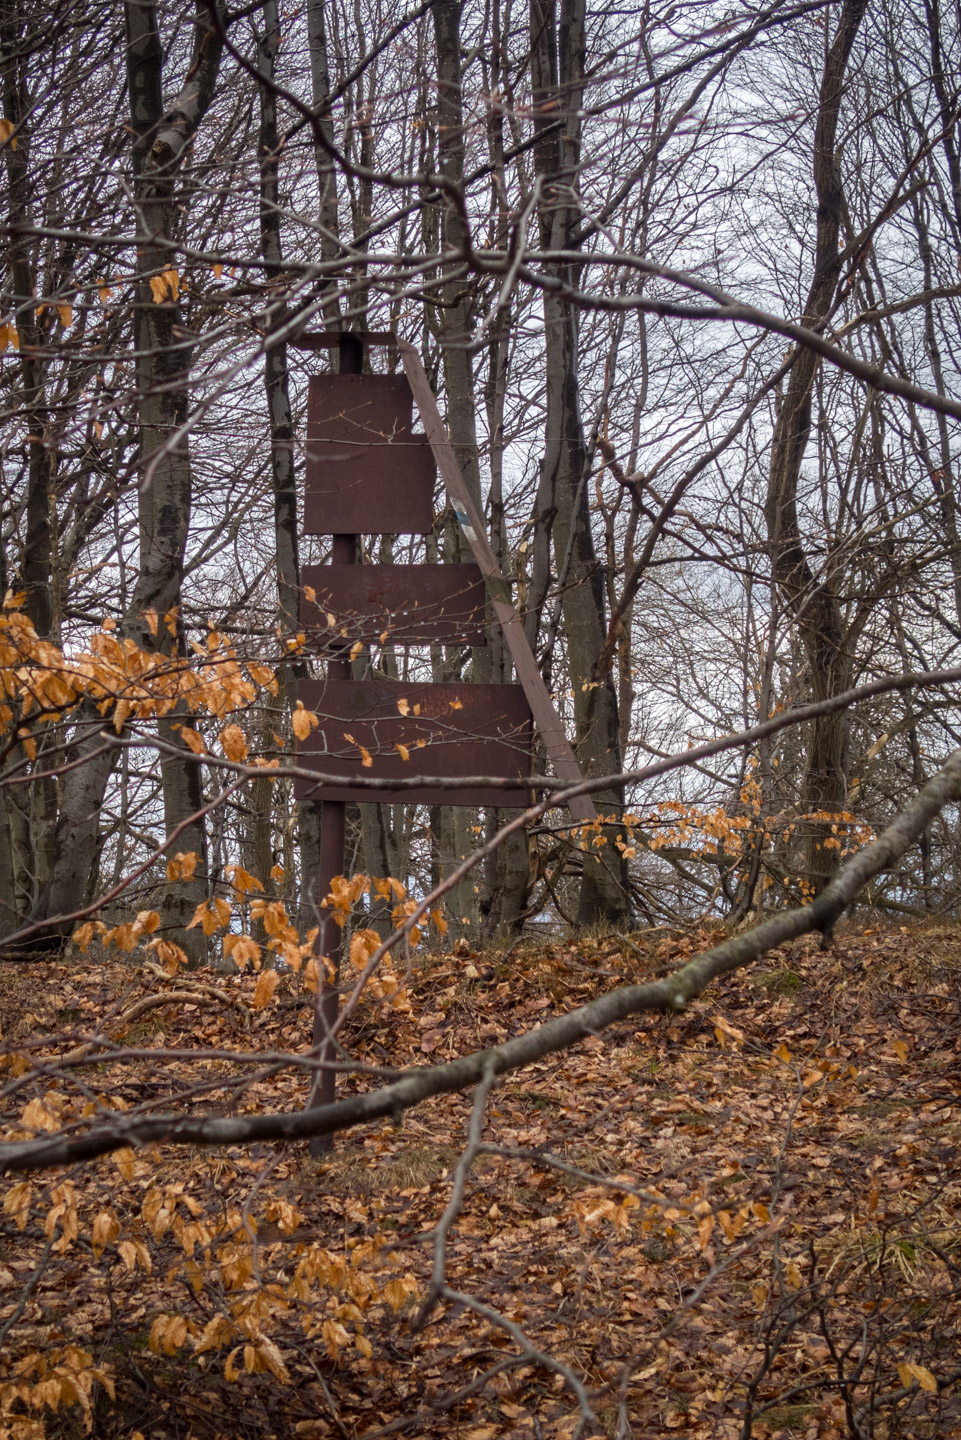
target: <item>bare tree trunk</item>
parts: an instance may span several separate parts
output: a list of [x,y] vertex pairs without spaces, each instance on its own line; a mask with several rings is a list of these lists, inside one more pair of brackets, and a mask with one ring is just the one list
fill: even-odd
[[[192,349],[181,321],[176,276],[171,279],[169,241],[177,209],[174,197],[175,178],[213,96],[223,46],[214,16],[219,0],[203,0],[194,25],[193,49],[186,82],[169,106],[163,100],[163,56],[155,6],[146,0],[126,0],[127,67],[140,238],[135,329],[141,445],[140,517],[140,569],[121,631],[149,651],[187,650],[178,610],[191,503],[190,462],[186,439],[172,439],[187,417]],[[92,706],[83,706],[78,716],[68,760],[76,763],[63,777],[54,866],[31,918],[36,921],[70,913],[83,903],[97,836],[100,807],[118,752],[101,738],[102,719]],[[197,963],[206,957],[206,941],[199,927],[189,932],[185,928],[198,902],[206,896],[207,872],[201,769],[195,758],[164,753],[160,759],[166,832],[187,821],[177,846],[200,856],[194,880],[166,889],[163,906],[165,932]],[[184,718],[175,711],[158,721],[158,735],[164,745],[182,749],[175,726]],[[174,646],[163,618],[169,614],[178,634]],[[169,273],[158,297],[149,281]],[[57,925],[57,933],[69,933],[72,923]]]
[[[545,291],[544,305],[547,400],[545,446],[538,497],[539,527],[552,516],[551,537],[558,571],[570,555],[562,604],[574,701],[577,754],[585,772],[596,775],[615,774],[622,768],[617,700],[610,669],[598,670],[606,633],[604,584],[591,529],[586,449],[580,411],[576,313],[560,293]],[[535,128],[544,132],[535,151],[535,166],[542,185],[539,212],[542,248],[568,249],[579,213],[576,194],[585,52],[585,0],[531,0],[531,40]],[[584,850],[577,923],[624,919],[631,911],[624,859],[602,830]],[[599,814],[620,816],[624,795],[616,788],[595,794]],[[553,267],[562,283],[573,281],[571,266],[559,264]],[[562,134],[552,127],[560,112],[566,116]],[[543,535],[534,540],[543,547]]]
[[[285,341],[271,341],[271,332],[285,323],[289,312],[283,287],[273,296],[266,315],[267,339],[264,372],[269,427],[279,628],[284,638],[298,629],[300,583],[296,478],[294,456],[294,430],[289,391],[288,349]],[[276,0],[266,0],[262,11],[263,31],[258,40],[258,68],[263,78],[259,88],[260,233],[265,275],[282,286],[283,257],[278,169],[280,151],[275,84],[275,57],[282,37]],[[277,893],[271,874],[273,868],[272,825],[273,784],[267,777],[260,777],[249,786],[252,832],[252,867],[268,896]],[[297,675],[306,673],[301,663],[278,668],[279,693],[275,700],[265,695],[264,735],[281,728],[282,714],[294,708]]]
[[[775,579],[794,617],[807,662],[813,700],[827,699],[849,684],[852,663],[839,602],[830,574],[815,578],[801,536],[797,505],[801,467],[811,428],[812,392],[821,361],[812,349],[799,348],[775,424],[765,512]],[[843,194],[835,143],[846,67],[868,0],[845,0],[825,63],[820,92],[814,144],[814,177],[817,196],[817,226],[813,276],[802,323],[815,328],[830,312],[838,277]],[[843,810],[846,799],[847,724],[842,711],[811,722],[801,803],[804,813]],[[835,868],[835,852],[822,844],[829,832],[829,822],[811,821],[805,825],[804,840],[808,883],[817,894]]]
[[[481,906],[486,934],[490,936],[517,929],[526,905],[531,882],[529,839],[525,832],[517,832],[497,848],[485,867],[485,886]],[[508,549],[503,499],[503,423],[508,364],[508,342],[502,338],[491,347],[489,376],[486,395],[490,441],[491,488],[491,544],[506,574]],[[499,625],[492,625],[489,630],[491,653],[491,680],[509,684],[514,678],[510,654]],[[487,817],[487,835],[489,840],[509,819],[508,811],[490,810]]]
[[[508,542],[504,502],[503,481],[505,441],[504,416],[511,346],[506,334],[497,334],[488,351],[488,375],[485,394],[490,450],[490,529],[492,546],[505,574],[510,574]],[[527,901],[531,883],[529,839],[526,833],[515,833],[497,849],[485,868],[484,889],[481,905],[485,931],[489,936],[518,929]],[[495,245],[506,249],[509,237],[510,216],[505,179],[502,85],[503,32],[499,0],[493,0],[491,44],[488,58],[488,140],[492,174],[491,210],[496,214]],[[495,624],[489,627],[490,680],[509,684],[514,678],[510,654],[500,627]],[[487,813],[487,834],[489,839],[510,819],[507,811],[493,810]],[[534,612],[534,635],[527,635],[532,649],[536,650],[536,623],[540,612]],[[511,315],[509,306],[500,323],[509,331]]]
[[[191,515],[192,483],[188,438],[175,436],[187,420],[192,346],[187,342],[177,299],[178,284],[168,284],[160,302],[150,280],[169,271],[170,253],[163,241],[171,239],[177,214],[173,183],[186,146],[186,129],[192,134],[211,100],[222,53],[213,0],[201,5],[195,26],[193,59],[187,83],[171,112],[163,101],[163,57],[155,7],[140,0],[128,0],[126,7],[129,85],[136,194],[140,216],[138,302],[135,316],[141,444],[140,514],[141,562],[127,630],[141,626],[140,639],[146,649],[187,651],[182,622],[178,618],[174,646],[163,622],[153,630],[139,618],[154,610],[160,617],[179,612],[184,559]],[[161,765],[166,833],[184,825],[177,847],[200,857],[192,879],[167,886],[163,901],[164,932],[185,950],[191,963],[202,963],[207,958],[207,941],[201,928],[186,929],[197,906],[206,898],[208,877],[201,766],[181,750],[181,754],[162,753]],[[174,747],[185,715],[174,712],[158,723],[160,739]]]
[[[4,145],[7,179],[8,241],[5,254],[7,284],[19,337],[19,368],[27,447],[26,533],[18,585],[24,593],[24,610],[41,639],[58,639],[59,617],[54,585],[57,449],[52,441],[46,402],[47,361],[42,358],[45,338],[37,312],[37,279],[33,256],[30,160],[31,140],[29,123],[31,106],[24,70],[27,50],[24,46],[19,6],[7,2],[0,6],[0,46],[2,50],[3,115],[17,130],[16,146]],[[19,867],[30,885],[19,893],[33,899],[46,882],[54,856],[57,803],[56,780],[52,777],[34,780],[22,802],[29,806],[29,825],[20,828],[20,855],[15,857],[16,818],[9,808],[14,799],[8,789],[0,790],[0,885],[4,899],[0,913],[0,936],[16,928],[17,916],[15,875]],[[49,725],[41,727],[34,739],[37,751],[34,769],[42,772],[56,765]]]
[[[312,105],[318,115],[321,136],[329,146],[333,144],[334,132],[329,100],[331,94],[329,52],[325,13],[325,0],[308,0],[307,11],[308,40],[312,87]],[[337,176],[336,169],[324,144],[319,141],[314,146],[319,188],[318,224],[320,233],[320,248],[322,260],[329,263],[340,253]],[[330,298],[325,301],[323,312],[326,323],[334,327],[339,319],[339,306],[334,281],[323,278],[318,288],[321,293],[330,292]]]
[[[472,330],[471,295],[462,278],[450,277],[441,288],[442,302],[435,312],[446,396],[446,422],[457,460],[479,514],[483,512],[477,439],[473,361],[468,347]],[[437,61],[437,147],[439,172],[453,189],[460,191],[464,175],[464,127],[462,93],[460,24],[463,0],[436,0],[432,10]],[[475,847],[477,812],[463,807],[440,807],[439,844],[443,871],[458,864]],[[479,896],[472,876],[457,884],[447,897],[455,928],[475,938],[479,935]],[[446,192],[440,196],[441,215],[440,242],[448,268],[457,265],[467,239],[463,217]],[[447,514],[444,535],[444,558],[447,563],[467,563],[473,556],[455,518]],[[489,648],[474,647],[470,672],[473,682],[484,683],[492,678]],[[459,669],[458,656],[448,656],[448,669]]]

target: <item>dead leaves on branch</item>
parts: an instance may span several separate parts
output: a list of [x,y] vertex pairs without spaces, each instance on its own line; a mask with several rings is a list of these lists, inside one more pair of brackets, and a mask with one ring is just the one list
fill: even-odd
[[[160,926],[160,914],[153,910],[145,910],[138,913],[134,921],[111,927],[98,920],[85,922],[75,929],[71,937],[82,953],[86,953],[92,940],[96,937],[105,948],[112,946],[125,953],[130,953],[144,941],[144,937],[154,934]],[[170,943],[157,940],[156,944]]]
[[[96,1386],[102,1386],[112,1401],[117,1398],[110,1367],[95,1365],[91,1352],[74,1345],[67,1345],[42,1353],[34,1351],[18,1362],[12,1380],[0,1383],[0,1414],[6,1422],[5,1434],[12,1440],[43,1440],[47,1433],[44,1417],[47,1410],[53,1413],[78,1407],[82,1412],[84,1433],[93,1433],[93,1403]],[[13,1410],[18,1405],[27,1413],[23,1418]]]
[[149,284],[154,304],[162,304],[168,302],[176,302],[180,296],[181,285],[179,273],[175,267],[169,267],[150,278]]
[[[93,1212],[86,1203],[80,1213],[76,1186],[68,1180],[52,1188],[42,1227],[58,1255],[86,1242],[104,1274],[113,1271],[113,1285],[144,1285],[156,1273],[155,1257],[164,1261],[166,1305],[150,1318],[147,1351],[160,1358],[182,1357],[213,1379],[218,1368],[226,1385],[235,1385],[245,1376],[267,1376],[285,1387],[291,1383],[290,1360],[299,1344],[314,1342],[335,1363],[345,1350],[369,1359],[374,1351],[365,1331],[380,1312],[395,1314],[417,1295],[417,1283],[385,1239],[375,1238],[353,1246],[347,1256],[300,1235],[306,1218],[298,1206],[280,1196],[266,1198],[258,1215],[232,1201],[224,1207],[215,1191],[197,1200],[191,1178],[150,1184],[151,1165],[131,1158],[122,1176],[126,1194]],[[3,1434],[45,1440],[51,1415],[79,1406],[84,1431],[90,1434],[96,1385],[117,1399],[111,1365],[94,1366],[92,1352],[75,1344],[0,1359],[0,1428]],[[38,1201],[31,1186],[17,1185],[5,1197],[4,1211],[26,1230],[31,1203]],[[176,1303],[176,1282],[184,1280],[200,1306]],[[219,1297],[214,1314],[204,1296]],[[85,1197],[97,1204],[100,1190]]]
[[[85,700],[92,702],[119,734],[130,719],[142,721],[167,715],[179,707],[221,719],[252,704],[260,691],[278,695],[278,680],[269,665],[254,661],[241,662],[216,630],[210,629],[205,645],[191,644],[192,660],[141,648],[133,638],[119,636],[112,620],[90,639],[89,649],[68,658],[57,646],[39,638],[22,608],[23,596],[8,594],[0,611],[0,732],[17,724],[43,724],[70,714]],[[246,760],[247,742],[239,726],[232,721],[222,728],[219,741],[228,759]],[[199,756],[207,749],[202,734],[190,725],[180,725],[179,732],[186,747]],[[144,616],[150,634],[157,636],[162,621],[153,610]],[[178,614],[174,610],[161,618],[166,632],[176,635]],[[36,741],[28,728],[21,731],[26,746]]]
[[[303,970],[302,984],[309,993],[318,993],[320,968],[313,954],[319,928],[313,927],[303,937],[291,920],[282,899],[264,895],[264,882],[238,864],[226,867],[233,898],[215,896],[199,902],[186,929],[200,927],[208,939],[223,930],[222,954],[239,969],[261,971],[266,956],[298,975]],[[156,934],[162,921],[158,912],[144,910],[133,921],[111,927],[96,919],[79,924],[71,937],[84,955],[94,940],[128,954],[142,944],[156,951],[166,973],[173,977],[188,960],[182,948]],[[367,996],[401,1011],[408,1009],[405,981],[398,974],[390,950],[372,963],[383,941],[376,931],[361,925],[352,931],[347,961]],[[394,877],[379,878],[356,874],[334,877],[322,907],[330,910],[340,928],[345,928],[358,901],[368,894],[393,902],[391,913],[395,927],[405,926],[421,907],[418,901],[407,897],[406,887]],[[166,876],[169,883],[192,879],[200,859],[196,852],[178,852],[167,863]],[[246,907],[251,921],[260,924],[266,937],[265,945],[248,933],[231,928],[242,911],[236,907]],[[255,992],[254,1008],[265,1008],[276,993],[276,981],[264,979]],[[439,908],[430,910],[427,920],[442,937],[448,926]],[[411,924],[405,936],[407,947],[416,947],[424,936],[421,924]]]

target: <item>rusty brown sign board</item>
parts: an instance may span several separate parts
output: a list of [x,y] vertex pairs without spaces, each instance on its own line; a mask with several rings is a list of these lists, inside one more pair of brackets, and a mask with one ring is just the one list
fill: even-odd
[[435,465],[428,437],[412,432],[412,391],[405,376],[340,374],[314,377],[309,380],[306,453],[305,532],[311,534],[427,534],[432,529]]
[[[343,779],[343,783],[318,789],[305,779],[295,780],[297,799],[525,808],[532,802],[529,784],[503,789],[490,786],[450,789],[432,787],[429,779],[480,776],[523,782],[530,774],[533,733],[531,711],[521,686],[501,685],[330,680],[300,682],[298,694],[305,707],[317,714],[321,725],[296,747],[298,765]],[[371,790],[349,783],[356,778],[369,778],[390,781],[415,776],[426,778],[416,789]]]
[[300,609],[301,624],[314,640],[321,640],[328,650],[341,638],[343,642],[388,643],[399,645],[449,644],[480,646],[486,643],[485,620],[486,586],[477,565],[406,564],[402,565],[303,566],[300,578],[304,593]]

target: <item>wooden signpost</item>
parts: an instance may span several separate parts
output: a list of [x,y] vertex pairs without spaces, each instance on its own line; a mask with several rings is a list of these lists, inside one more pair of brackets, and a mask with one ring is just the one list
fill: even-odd
[[[305,532],[333,536],[329,565],[303,568],[301,623],[313,648],[326,657],[326,680],[300,682],[299,699],[321,722],[298,746],[298,764],[337,780],[320,788],[303,779],[296,782],[297,797],[320,805],[320,862],[313,892],[321,902],[344,867],[345,813],[349,801],[525,808],[529,803],[534,725],[557,777],[576,783],[583,778],[509,597],[509,588],[472,501],[416,349],[391,334],[328,331],[302,337],[296,344],[305,349],[339,348],[341,373],[311,378],[309,383],[305,494]],[[349,654],[352,646],[390,639],[394,645],[478,645],[485,642],[486,601],[502,627],[519,681],[517,685],[442,684],[352,680]],[[473,565],[358,565],[358,536],[365,534],[423,535],[432,529],[435,470],[439,470],[450,501],[476,561]],[[332,1103],[335,1091],[333,1028],[337,1018],[341,931],[332,916],[322,909],[318,945],[335,978],[323,981],[314,1018],[313,1043],[321,1059],[307,1108]],[[398,347],[405,373],[397,375],[362,375],[363,344],[388,344]],[[360,778],[396,780],[424,776],[422,788],[372,790],[351,783]],[[443,789],[429,782],[459,776],[505,782]],[[569,809],[577,821],[597,818],[591,798],[572,799]],[[311,1141],[312,1154],[325,1153],[330,1137]],[[413,430],[415,402],[425,434]]]

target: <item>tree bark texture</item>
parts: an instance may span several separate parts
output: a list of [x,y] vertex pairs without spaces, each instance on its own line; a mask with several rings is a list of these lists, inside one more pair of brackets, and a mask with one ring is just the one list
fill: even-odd
[[[479,513],[483,514],[477,436],[474,368],[469,346],[472,326],[470,292],[462,276],[452,275],[441,288],[441,302],[435,312],[446,398],[446,423],[457,461]],[[453,191],[460,191],[464,176],[464,127],[461,66],[461,33],[462,0],[437,0],[432,9],[437,63],[437,170]],[[460,807],[439,807],[437,840],[442,872],[460,863],[473,847],[477,812]],[[457,269],[469,238],[460,212],[447,190],[440,192],[440,245],[448,268]],[[449,902],[455,933],[462,931],[475,939],[479,933],[480,910],[477,889],[471,878],[460,883],[450,894]],[[447,563],[467,563],[473,556],[456,520],[448,508],[444,518],[443,555]],[[492,673],[489,647],[475,647],[472,652],[470,674],[475,683],[488,683]],[[460,655],[449,655],[445,666],[449,674],[460,670]]]
[[[155,6],[143,0],[128,0],[125,6],[127,65],[135,193],[138,212],[138,277],[134,328],[140,432],[140,559],[138,576],[120,631],[149,651],[184,654],[186,649],[179,609],[191,502],[190,458],[186,440],[174,438],[187,417],[193,343],[183,324],[169,246],[178,212],[175,188],[177,175],[213,95],[223,49],[212,0],[202,3],[195,21],[190,65],[180,92],[168,107],[163,100],[163,52]],[[92,708],[81,707],[67,761],[81,761],[63,776],[53,868],[32,915],[34,921],[68,914],[82,904],[96,845],[99,811],[118,751],[99,738],[100,718]],[[201,769],[194,760],[164,753],[160,764],[166,832],[198,815],[182,832],[181,849],[196,851],[200,859],[193,880],[166,888],[163,904],[164,933],[184,948],[193,964],[207,957],[201,929],[185,930],[198,902],[206,897],[207,869]],[[159,739],[179,748],[178,726],[189,718],[177,710],[157,722]],[[158,292],[149,283],[166,273],[169,277]],[[73,924],[63,921],[54,933],[68,933]],[[164,617],[171,615],[172,638]]]
[[[5,579],[24,594],[24,610],[39,637],[59,641],[60,618],[55,585],[57,442],[49,421],[46,390],[48,362],[42,357],[46,335],[41,326],[37,305],[38,287],[30,228],[33,223],[30,120],[31,98],[24,74],[31,40],[19,0],[4,0],[0,7],[0,50],[2,54],[3,117],[17,130],[16,143],[3,146],[7,180],[8,238],[5,247],[6,286],[19,338],[20,399],[27,441],[26,532],[18,576]],[[23,904],[28,910],[48,878],[54,854],[57,801],[56,782],[53,777],[37,779],[16,798],[8,788],[0,792],[0,935],[14,931]],[[55,767],[54,744],[57,734],[44,725],[34,737],[38,755],[33,768],[41,772]],[[22,825],[20,811],[30,816],[27,825]],[[51,313],[48,328],[56,323]]]
[[[825,699],[848,687],[853,661],[839,601],[829,569],[819,578],[814,574],[802,534],[798,511],[799,480],[811,428],[813,387],[822,361],[810,348],[798,347],[775,423],[765,511],[773,569],[778,588],[792,614],[805,655],[813,700]],[[846,68],[868,0],[845,0],[825,63],[819,97],[814,143],[814,178],[817,202],[814,272],[804,311],[803,324],[816,329],[831,311],[840,270],[839,251],[843,204],[843,193],[836,141]],[[847,792],[847,722],[840,712],[816,719],[810,728],[800,805],[803,813],[844,809]],[[805,821],[803,835],[807,883],[818,893],[835,867],[834,851],[823,847],[831,822]]]
[[[334,259],[340,252],[337,173],[327,148],[333,146],[334,130],[329,101],[331,92],[328,38],[325,13],[325,0],[307,0],[307,21],[312,91],[312,106],[318,117],[320,136],[314,147],[319,189],[318,222],[321,258],[324,262]],[[326,324],[333,327],[338,323],[340,311],[335,287],[330,280],[321,279],[317,290],[326,296],[322,312]]]
[[[587,774],[617,774],[621,768],[617,698],[609,668],[598,669],[606,634],[603,573],[595,551],[591,526],[587,455],[580,409],[576,311],[561,295],[545,289],[544,311],[547,382],[545,440],[538,495],[535,540],[535,573],[549,524],[556,568],[560,571],[569,553],[563,600],[563,618],[572,686],[578,759]],[[568,249],[580,212],[576,191],[581,132],[578,116],[582,98],[585,56],[585,0],[530,0],[534,125],[543,132],[535,151],[535,168],[540,184],[539,220],[542,249]],[[631,911],[625,862],[610,840],[616,833],[616,826],[587,837],[576,920],[581,924],[623,920]],[[618,817],[624,804],[619,787],[595,796],[600,814]],[[569,264],[553,266],[561,281],[573,280]],[[562,130],[548,129],[562,112],[565,122]]]

